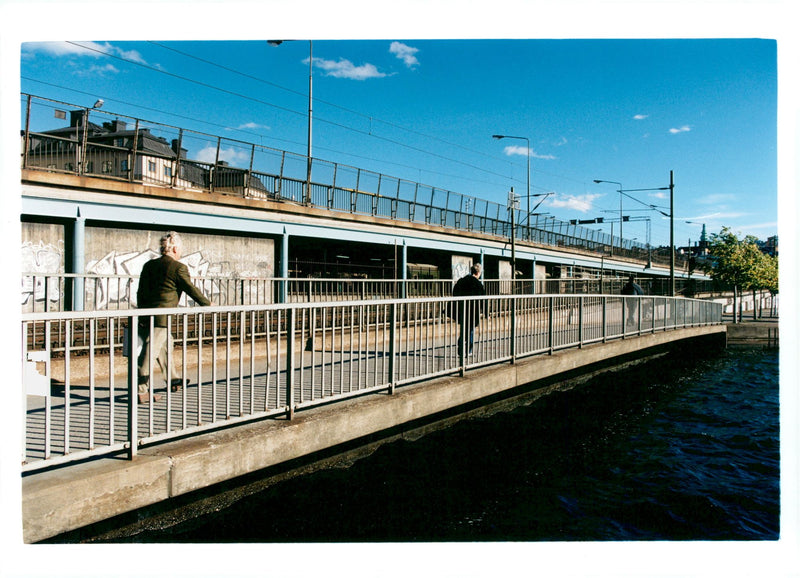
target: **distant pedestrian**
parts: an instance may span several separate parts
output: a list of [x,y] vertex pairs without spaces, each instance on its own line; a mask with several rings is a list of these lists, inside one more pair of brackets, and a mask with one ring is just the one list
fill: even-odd
[[[636,317],[638,310],[638,299],[625,298],[625,307],[627,310],[626,327],[634,325],[636,321]],[[621,295],[630,295],[639,296],[644,295],[644,291],[640,285],[636,283],[634,275],[629,275],[627,283],[623,287],[621,291]]]
[[[207,306],[212,304],[192,282],[187,266],[179,261],[183,249],[181,237],[175,231],[167,232],[161,239],[160,246],[161,257],[147,262],[142,269],[137,294],[137,307],[142,308],[173,308],[178,306],[181,294],[185,293],[200,305]],[[156,315],[153,321],[153,334],[149,336],[150,326],[150,317],[140,317],[139,330],[144,342],[138,361],[138,393],[139,403],[146,403],[149,399],[150,365],[149,360],[151,346],[155,352],[156,360],[166,385],[168,375],[167,354],[173,347],[173,338],[167,329],[167,315]],[[173,379],[171,385],[174,392],[182,386],[181,379]],[[172,375],[176,375],[173,358]],[[154,395],[154,400],[158,401],[161,395]]]
[[[472,354],[474,339],[474,331],[479,322],[482,305],[482,300],[472,300],[468,302],[457,302],[457,318],[460,324],[458,346],[459,355],[462,356],[464,352],[464,336],[468,333],[468,355]],[[452,292],[454,297],[461,297],[484,296],[485,292],[484,286],[480,279],[482,268],[481,264],[477,263],[470,268],[470,274],[463,277],[456,282]]]

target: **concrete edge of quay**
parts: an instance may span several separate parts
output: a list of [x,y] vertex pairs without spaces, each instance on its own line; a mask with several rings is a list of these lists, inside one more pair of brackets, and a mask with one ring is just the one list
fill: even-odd
[[646,356],[649,350],[675,342],[717,336],[725,346],[726,325],[716,325],[658,332],[628,339],[622,339],[520,359],[513,363],[497,364],[470,370],[463,376],[449,376],[397,388],[393,396],[386,393],[371,394],[296,412],[294,419],[267,419],[139,449],[136,459],[104,458],[30,474],[22,477],[22,521],[24,542],[34,543],[208,487],[372,436],[464,407],[488,398],[511,395],[524,388],[545,394],[574,386],[552,381],[556,376],[586,370],[603,363],[613,368],[612,360]]

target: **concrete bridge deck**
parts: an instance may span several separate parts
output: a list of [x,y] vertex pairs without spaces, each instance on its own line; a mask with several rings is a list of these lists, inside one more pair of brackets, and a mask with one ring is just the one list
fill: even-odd
[[219,483],[346,444],[368,439],[455,411],[486,399],[532,389],[539,396],[571,385],[567,382],[552,381],[555,376],[572,374],[643,356],[688,340],[711,339],[724,346],[726,331],[725,325],[706,325],[644,334],[634,338],[619,339],[522,359],[472,369],[462,376],[445,376],[399,388],[390,396],[385,391],[317,406],[295,415],[293,419],[265,419],[142,448],[134,460],[107,458],[91,460],[24,476],[22,482],[23,535],[26,542],[34,542]]

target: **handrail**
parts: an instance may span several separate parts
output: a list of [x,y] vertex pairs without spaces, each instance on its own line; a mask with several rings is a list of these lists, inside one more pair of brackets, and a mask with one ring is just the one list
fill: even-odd
[[[156,185],[174,189],[218,192],[256,199],[304,203],[330,210],[388,218],[396,221],[417,222],[447,228],[506,237],[511,235],[509,209],[503,204],[319,158],[308,159],[304,156],[266,146],[123,115],[106,110],[90,109],[61,101],[22,93],[24,105],[23,147],[21,161],[23,169],[81,175]],[[615,238],[608,234],[548,216],[531,215],[521,219],[513,232],[517,238],[545,245],[567,247],[605,254],[613,247],[622,247],[617,255],[667,265],[669,261],[669,249],[657,249],[636,241]],[[60,106],[71,110],[83,124],[70,129],[30,131],[31,118],[36,117],[37,125],[52,121],[53,110]],[[189,146],[216,151],[213,162],[185,157]],[[219,160],[226,150],[234,150],[248,168],[237,167]],[[104,125],[107,129],[91,122],[91,115]],[[310,163],[313,180],[309,182],[307,172]],[[134,130],[123,131],[127,124],[133,124]]]
[[[25,313],[21,318],[24,409],[23,413],[22,471],[31,471],[99,455],[124,454],[133,459],[142,446],[249,421],[287,415],[315,406],[375,392],[394,392],[395,388],[445,375],[461,375],[473,368],[600,342],[679,328],[722,323],[722,305],[709,301],[655,296],[583,295],[506,295],[464,298],[449,297],[236,306],[220,306],[118,311]],[[140,329],[152,334],[155,313],[168,316],[168,332],[176,337],[161,374],[154,356],[144,359],[161,400],[147,394],[146,404],[138,404],[137,361],[126,355],[138,341]],[[469,346],[473,315],[479,315],[471,356]],[[175,378],[182,384],[176,392],[165,386]]]
[[[439,297],[450,296],[454,281],[450,279],[307,278],[259,277],[237,277],[213,275],[194,276],[194,282],[214,305],[258,305],[279,302],[317,302],[334,300]],[[83,294],[79,310],[126,310],[135,307],[138,275],[47,273],[26,272],[22,274],[21,302],[23,312],[48,311],[65,311],[73,309],[77,291]],[[518,294],[618,294],[626,280],[616,277],[600,278],[533,279],[529,278],[483,280],[488,292],[493,295]],[[679,294],[719,291],[716,282],[699,279],[676,279],[676,289]],[[667,295],[669,291],[668,279],[640,278],[639,282],[649,295]]]

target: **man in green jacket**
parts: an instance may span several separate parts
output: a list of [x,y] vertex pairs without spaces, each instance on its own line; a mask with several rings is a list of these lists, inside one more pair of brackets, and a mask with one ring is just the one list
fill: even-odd
[[[137,294],[137,307],[142,308],[172,308],[177,307],[182,293],[185,293],[200,305],[207,306],[212,304],[192,282],[187,266],[179,261],[182,253],[182,241],[177,232],[170,231],[161,238],[160,245],[161,257],[145,263],[140,276]],[[139,326],[144,345],[138,359],[138,391],[139,403],[149,402],[150,360],[150,348],[156,353],[156,361],[166,384],[168,372],[168,351],[172,351],[173,339],[167,328],[167,315],[156,315],[153,322],[153,334],[149,337],[150,325],[150,317],[141,317]],[[172,387],[175,392],[182,383],[180,379],[172,379]],[[162,396],[154,395],[154,400],[158,401]],[[173,368],[172,375],[176,377],[177,373]]]

